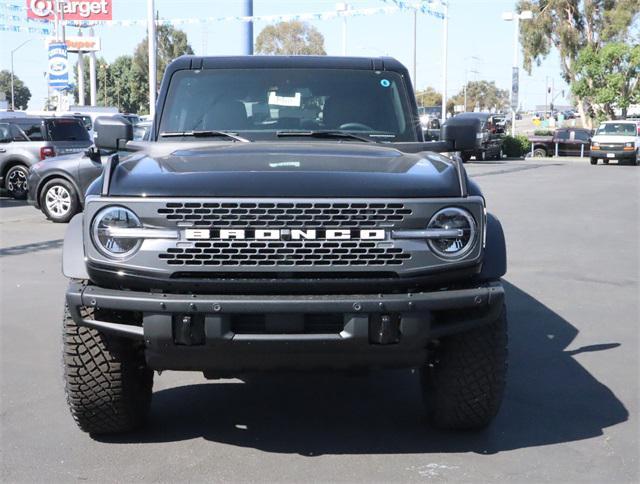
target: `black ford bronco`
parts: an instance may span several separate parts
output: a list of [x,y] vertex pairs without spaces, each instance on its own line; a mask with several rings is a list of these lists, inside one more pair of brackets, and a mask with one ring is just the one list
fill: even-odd
[[153,371],[190,370],[203,372],[206,378],[234,377],[261,371],[419,368],[430,422],[441,428],[476,429],[488,425],[499,409],[506,377],[507,327],[501,278],[506,272],[505,239],[498,219],[487,213],[484,196],[456,157],[439,154],[475,149],[478,120],[453,118],[443,125],[439,141],[424,142],[412,86],[406,68],[392,58],[300,57],[181,57],[170,64],[163,79],[149,141],[132,141],[132,128],[124,118],[104,118],[96,120],[96,151],[131,152],[128,156],[102,156],[104,173],[88,188],[84,213],[73,217],[64,241],[63,270],[69,281],[64,322],[64,356],[66,391],[71,412],[81,429],[94,434],[129,431],[143,424],[151,404]]

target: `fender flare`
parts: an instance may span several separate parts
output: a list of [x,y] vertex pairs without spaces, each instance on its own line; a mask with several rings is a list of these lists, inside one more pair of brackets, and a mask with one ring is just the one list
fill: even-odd
[[505,236],[500,222],[493,214],[487,213],[487,229],[486,243],[481,272],[476,276],[480,281],[498,280],[507,273],[507,258]]
[[79,213],[72,218],[67,227],[65,234],[63,248],[62,271],[65,276],[72,279],[77,279],[88,280],[89,276],[86,269],[84,248],[83,239],[83,214]]

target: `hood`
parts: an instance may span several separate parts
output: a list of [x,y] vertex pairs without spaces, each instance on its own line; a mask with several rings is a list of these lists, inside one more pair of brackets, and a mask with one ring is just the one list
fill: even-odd
[[390,146],[349,142],[288,142],[218,143],[203,147],[174,148],[169,154],[160,153],[160,147],[140,152],[122,160],[114,172],[110,186],[110,196],[189,197],[363,197],[380,198],[411,197],[418,198],[460,196],[460,183],[456,167],[450,160],[436,153],[405,154]]
[[596,135],[592,137],[592,142],[603,143],[619,143],[636,142],[636,136],[632,135]]

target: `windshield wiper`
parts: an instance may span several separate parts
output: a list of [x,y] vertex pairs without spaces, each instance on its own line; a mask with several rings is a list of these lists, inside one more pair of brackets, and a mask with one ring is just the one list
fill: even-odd
[[247,139],[234,134],[223,131],[211,130],[201,130],[199,131],[169,132],[164,132],[160,133],[160,137],[226,137],[234,140],[240,142],[251,142]]
[[337,130],[310,130],[306,131],[300,130],[287,130],[283,131],[276,131],[276,137],[307,137],[335,139],[344,138],[357,140],[370,143],[378,143],[378,141],[370,138],[353,134],[349,132]]

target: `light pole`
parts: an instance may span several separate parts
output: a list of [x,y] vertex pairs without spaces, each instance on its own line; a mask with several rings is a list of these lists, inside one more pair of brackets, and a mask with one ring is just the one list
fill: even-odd
[[[468,74],[469,72],[473,73],[477,75],[480,72],[476,69],[469,69],[469,65],[465,65],[465,73],[464,96],[464,112],[467,112],[467,98],[468,78]],[[469,56],[465,58],[465,62],[471,59],[475,61],[480,61],[481,59],[479,57],[475,56]]]
[[14,87],[14,53],[19,49],[31,41],[33,39],[28,39],[19,45],[11,51],[11,107],[12,111],[15,111]]
[[336,10],[340,16],[340,12],[343,20],[342,27],[342,55],[345,56],[347,55],[347,12],[350,7],[347,3],[341,2],[336,4]]
[[156,32],[155,9],[154,0],[147,0],[148,53],[149,85],[149,112],[151,117],[153,118],[155,114],[156,94],[157,82],[156,78],[157,74],[156,60]]
[[444,3],[443,22],[444,22],[443,29],[443,56],[442,89],[442,95],[441,118],[443,124],[446,120],[447,92],[447,73],[448,39],[448,2]]
[[516,113],[518,105],[519,81],[519,64],[518,60],[519,34],[519,22],[522,20],[531,20],[533,17],[533,12],[529,10],[526,10],[519,13],[517,12],[504,12],[502,15],[502,19],[506,21],[514,21],[514,52],[512,72],[512,84],[510,98],[512,117],[512,136],[515,136],[516,130]]

